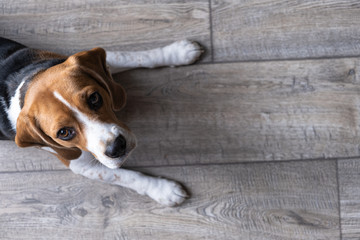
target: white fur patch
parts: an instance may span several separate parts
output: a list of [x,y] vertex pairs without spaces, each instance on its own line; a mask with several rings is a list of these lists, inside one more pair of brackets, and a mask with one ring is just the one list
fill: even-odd
[[11,97],[9,109],[7,111],[8,117],[10,121],[12,127],[14,131],[16,131],[16,127],[17,119],[21,111],[20,100],[20,90],[23,85],[25,82],[25,80],[23,80],[17,88],[15,92],[15,95]]
[[198,43],[187,40],[182,40],[173,43],[167,46],[160,48],[153,49],[146,51],[131,52],[111,51],[106,51],[106,60],[111,72],[114,73],[120,72],[129,68],[144,67],[151,68],[163,66],[177,66],[190,64],[196,61],[200,56],[203,51]]

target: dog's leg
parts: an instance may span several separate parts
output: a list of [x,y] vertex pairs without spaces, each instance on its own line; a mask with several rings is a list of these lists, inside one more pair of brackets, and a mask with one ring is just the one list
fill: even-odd
[[96,160],[90,153],[83,151],[81,156],[78,159],[70,161],[69,167],[74,173],[82,175],[88,178],[129,188],[137,192],[142,195],[147,195],[161,204],[168,206],[174,206],[183,202],[188,195],[181,185],[175,182],[166,179],[148,176],[139,172],[118,168],[120,169],[109,169]]
[[152,68],[164,66],[174,66],[187,65],[192,63],[196,61],[200,56],[203,51],[198,43],[187,40],[182,40],[173,43],[167,46],[146,51],[133,52],[107,51],[107,55],[106,60],[112,74],[114,74],[128,69],[141,67],[148,68]]

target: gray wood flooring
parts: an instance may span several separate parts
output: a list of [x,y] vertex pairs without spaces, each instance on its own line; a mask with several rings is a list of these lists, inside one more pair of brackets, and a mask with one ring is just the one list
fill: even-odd
[[138,137],[138,147],[125,166],[150,174],[163,176],[182,182],[192,196],[183,205],[173,208],[162,207],[146,197],[140,196],[129,190],[92,181],[73,174],[52,155],[33,148],[20,149],[11,141],[0,141],[0,239],[214,239],[218,240],[243,239],[291,240],[296,239],[360,239],[360,67],[360,4],[358,0],[301,1],[279,0],[225,0],[173,0],[126,1],[96,0],[36,0],[0,1],[0,36],[9,38],[30,46],[67,54],[97,46],[112,50],[138,50],[161,46],[176,40],[186,38],[198,41],[206,48],[206,54],[197,64],[181,68],[141,69],[120,74],[113,77],[124,86],[128,93],[128,105],[117,116],[129,125]]

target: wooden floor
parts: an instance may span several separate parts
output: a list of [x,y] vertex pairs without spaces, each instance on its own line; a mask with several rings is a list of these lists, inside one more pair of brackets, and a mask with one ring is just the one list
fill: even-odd
[[128,90],[128,105],[118,116],[130,126],[138,138],[139,146],[127,163],[127,167],[177,180],[189,190],[191,197],[182,206],[174,208],[162,207],[146,197],[140,196],[129,190],[92,181],[72,173],[51,155],[35,149],[20,149],[12,142],[0,141],[0,239],[168,239],[172,240],[197,239],[235,240],[242,239],[290,240],[299,239],[360,239],[360,2],[356,0],[331,0],[325,1],[301,0],[224,0],[163,0],[159,1],[63,0],[0,0],[0,36],[9,38],[30,46],[68,54],[98,46],[111,50],[138,50],[161,46],[185,38],[199,41],[207,52],[198,64],[186,67],[149,70],[142,69],[113,76]]

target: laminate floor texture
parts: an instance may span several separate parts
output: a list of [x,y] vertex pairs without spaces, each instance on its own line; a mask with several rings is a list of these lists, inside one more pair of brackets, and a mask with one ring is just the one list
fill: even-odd
[[95,0],[36,0],[0,0],[0,36],[12,39],[31,47],[67,54],[99,46],[109,50],[141,50],[162,46],[183,38],[198,41],[207,51],[196,65],[175,68],[139,69],[114,75],[114,79],[123,85],[128,94],[128,105],[117,116],[130,127],[138,138],[138,147],[126,163],[126,167],[154,175],[164,176],[181,182],[192,196],[180,206],[172,208],[161,206],[147,197],[138,195],[130,190],[93,181],[74,174],[49,153],[34,148],[20,149],[11,141],[0,141],[0,239],[196,239],[237,240],[360,239],[360,2],[356,0],[331,0],[325,1],[301,0],[209,0],[148,0],[125,1]]

